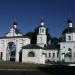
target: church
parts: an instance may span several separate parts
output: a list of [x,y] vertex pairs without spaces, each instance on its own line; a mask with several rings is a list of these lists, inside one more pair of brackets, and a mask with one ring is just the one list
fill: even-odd
[[19,62],[26,63],[43,64],[47,63],[45,62],[47,61],[51,62],[49,61],[60,62],[58,61],[63,62],[61,61],[68,62],[75,62],[75,29],[72,25],[72,20],[70,19],[68,19],[67,24],[68,24],[67,26],[62,33],[61,40],[59,43],[59,48],[53,49],[50,48],[48,44],[48,40],[47,31],[46,25],[42,19],[40,22],[40,23],[37,28],[37,32],[38,32],[35,38],[34,36],[34,39],[36,39],[36,43],[34,44],[31,43],[32,39],[27,36],[23,35],[18,28],[18,24],[15,20],[12,25],[12,26],[9,31],[9,32],[6,33],[5,36],[0,37],[0,61],[10,61]]

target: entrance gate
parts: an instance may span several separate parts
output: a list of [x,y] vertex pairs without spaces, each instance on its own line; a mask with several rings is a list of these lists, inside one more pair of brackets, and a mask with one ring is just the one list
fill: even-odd
[[7,53],[7,57],[9,61],[15,61],[16,50],[16,46],[14,42],[9,42],[8,44]]

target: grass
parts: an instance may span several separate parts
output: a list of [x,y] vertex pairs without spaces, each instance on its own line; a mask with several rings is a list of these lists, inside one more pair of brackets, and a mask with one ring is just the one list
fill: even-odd
[[55,62],[57,61],[46,61],[46,64],[59,64],[59,61]]
[[[58,62],[54,62],[54,61],[47,63],[44,66],[43,64],[33,64],[33,63],[19,63],[19,62],[9,62],[9,61],[6,61],[4,62],[4,61],[0,61],[0,71],[39,71],[42,70],[47,67],[49,68],[49,65],[51,69],[52,65],[51,66],[49,64],[52,64],[55,65],[55,64],[59,64]],[[68,62],[67,64],[69,64]],[[55,67],[57,67],[56,65]],[[53,66],[54,67],[54,66]],[[46,69],[45,69],[46,70]]]
[[18,70],[19,72],[19,70],[26,71],[24,70],[29,71],[27,70],[31,71],[35,70],[38,71],[39,69],[37,68],[44,67],[46,65],[39,64],[35,64],[25,63],[21,63],[9,62],[0,61],[0,70],[14,70],[14,71]]

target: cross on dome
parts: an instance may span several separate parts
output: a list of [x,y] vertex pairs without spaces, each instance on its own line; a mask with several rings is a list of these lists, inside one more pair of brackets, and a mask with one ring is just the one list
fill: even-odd
[[45,25],[44,21],[43,16],[41,18],[40,25],[43,26]]
[[18,22],[17,24],[16,17],[13,22],[13,27],[16,28],[17,28]]
[[72,27],[72,23],[71,14],[70,12],[68,17],[69,19],[67,20],[68,26],[68,27]]
[[13,22],[13,25],[17,25],[16,17]]
[[67,22],[70,23],[72,23],[71,14],[72,13],[69,13],[68,18],[69,18]]

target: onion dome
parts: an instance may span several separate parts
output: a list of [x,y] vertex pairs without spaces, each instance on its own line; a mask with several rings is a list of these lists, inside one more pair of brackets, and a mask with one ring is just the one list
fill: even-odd
[[68,19],[67,23],[72,23],[72,20],[70,19]]
[[72,20],[70,19],[68,19],[67,24],[68,22],[68,26],[62,33],[62,34],[69,33],[75,33],[75,28],[73,27],[72,26]]
[[69,27],[65,29],[62,33],[62,34],[69,33],[75,33],[75,28],[71,27]]

